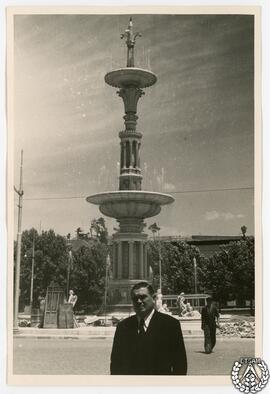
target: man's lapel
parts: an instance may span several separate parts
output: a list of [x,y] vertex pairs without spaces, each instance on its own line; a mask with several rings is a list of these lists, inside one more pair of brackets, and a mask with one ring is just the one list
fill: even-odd
[[130,324],[129,329],[132,336],[137,336],[138,332],[138,320],[136,315],[134,315],[130,320]]
[[155,329],[155,325],[158,318],[158,312],[155,310],[149,324],[146,333],[147,331],[147,335],[151,335],[154,331]]

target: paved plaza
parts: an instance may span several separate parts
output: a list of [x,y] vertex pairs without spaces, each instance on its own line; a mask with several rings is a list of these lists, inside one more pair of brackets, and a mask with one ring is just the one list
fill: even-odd
[[[59,375],[64,374],[73,375],[104,375],[109,374],[109,363],[112,344],[112,338],[100,339],[48,339],[18,338],[14,338],[14,374],[38,374]],[[254,356],[254,340],[250,339],[222,338],[218,338],[215,350],[212,354],[206,355],[203,351],[203,338],[186,338],[185,342],[188,360],[188,375],[229,375],[233,362],[243,356]]]

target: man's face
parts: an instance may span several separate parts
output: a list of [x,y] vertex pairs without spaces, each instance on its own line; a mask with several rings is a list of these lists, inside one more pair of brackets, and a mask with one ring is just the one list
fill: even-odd
[[153,298],[149,293],[148,289],[145,287],[143,287],[136,290],[132,292],[132,298],[134,309],[137,315],[141,317],[145,317],[146,316],[153,310],[155,303]]

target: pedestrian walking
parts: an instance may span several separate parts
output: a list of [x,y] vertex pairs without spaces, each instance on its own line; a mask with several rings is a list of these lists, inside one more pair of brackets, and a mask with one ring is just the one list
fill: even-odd
[[201,327],[204,332],[204,345],[205,353],[209,354],[210,353],[211,353],[216,343],[216,328],[219,317],[219,315],[218,311],[216,307],[213,303],[213,301],[212,297],[208,297],[207,300],[207,305],[202,309],[201,316]]

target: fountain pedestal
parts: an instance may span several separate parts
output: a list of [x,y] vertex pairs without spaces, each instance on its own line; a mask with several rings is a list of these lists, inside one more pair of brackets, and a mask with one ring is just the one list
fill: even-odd
[[131,306],[130,289],[132,285],[141,280],[149,280],[149,267],[147,263],[147,246],[146,242],[147,234],[124,233],[118,233],[113,235],[112,253],[113,257],[112,261],[113,263],[113,270],[112,268],[113,277],[110,283],[109,291],[111,304],[124,307],[126,305]]

